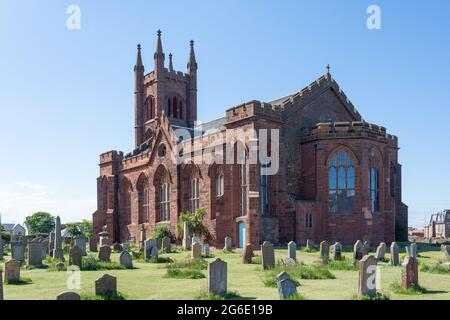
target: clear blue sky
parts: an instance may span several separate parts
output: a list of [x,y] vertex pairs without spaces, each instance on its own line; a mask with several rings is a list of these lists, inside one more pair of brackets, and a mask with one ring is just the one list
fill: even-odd
[[[62,216],[63,222],[89,218],[96,207],[96,178],[98,174],[98,155],[106,150],[117,149],[129,152],[133,146],[133,69],[137,42],[142,44],[146,72],[152,70],[157,28],[163,30],[163,47],[166,54],[173,52],[175,69],[185,71],[188,56],[189,40],[194,39],[199,67],[199,119],[205,121],[224,115],[225,109],[251,99],[270,100],[299,90],[324,73],[326,64],[331,65],[333,75],[366,120],[387,127],[389,132],[399,136],[400,161],[403,165],[403,196],[410,209],[410,225],[420,226],[431,213],[450,207],[449,187],[450,133],[449,126],[450,80],[450,1],[384,1],[379,0],[327,1],[130,1],[47,0],[37,1],[3,0],[0,4],[0,151],[0,209],[4,222],[21,222],[25,216],[36,210],[47,210]],[[73,3],[81,8],[81,30],[71,31],[66,28],[66,9]],[[367,6],[375,4],[381,7],[381,30],[367,30]]]

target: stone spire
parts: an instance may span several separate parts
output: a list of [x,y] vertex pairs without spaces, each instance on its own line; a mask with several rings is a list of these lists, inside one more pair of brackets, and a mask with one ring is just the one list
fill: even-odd
[[162,45],[161,36],[161,32],[159,29],[157,32],[157,46],[156,51],[154,55],[155,65],[155,70],[157,73],[163,71],[164,67],[164,64],[165,56],[163,52]]
[[173,72],[174,68],[173,70],[173,65],[172,58],[173,56],[171,52],[169,55],[169,66],[168,68],[169,72]]
[[141,51],[141,46],[139,43],[137,46],[137,55],[136,64],[134,68],[135,78],[135,88],[134,92],[135,108],[135,145],[136,149],[143,141],[144,137],[143,127],[144,117],[144,66],[142,62]]
[[190,52],[189,61],[187,65],[188,70],[189,74],[192,74],[196,72],[198,67],[195,56],[194,46],[194,42],[192,39],[190,42]]
[[141,46],[139,43],[137,46],[137,57],[136,64],[134,70],[135,71],[139,68],[144,68],[142,61],[141,52]]

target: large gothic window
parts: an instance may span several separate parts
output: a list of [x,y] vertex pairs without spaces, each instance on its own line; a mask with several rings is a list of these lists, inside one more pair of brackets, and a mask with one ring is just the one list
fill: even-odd
[[200,181],[198,177],[191,177],[189,187],[189,210],[190,212],[194,212],[199,208],[200,204]]
[[154,179],[153,183],[155,192],[155,202],[154,200],[155,208],[155,222],[164,221],[170,221],[170,203],[171,199],[170,195],[171,191],[171,181],[169,173],[166,168],[161,164],[157,169],[154,175]]
[[240,171],[240,190],[240,214],[243,216],[247,214],[247,210],[248,204],[247,200],[248,198],[248,160],[247,156],[245,156],[244,161],[244,163],[239,165]]
[[161,185],[160,196],[160,220],[162,221],[166,221],[170,220],[170,186],[168,183],[164,183]]
[[328,163],[328,184],[329,196],[328,200],[330,213],[353,213],[355,209],[355,161],[350,153],[344,149],[340,149],[334,153]]
[[149,187],[148,180],[144,175],[140,175],[142,176],[138,179],[137,187],[138,195],[138,224],[140,224],[148,222],[149,216]]
[[261,215],[268,215],[269,213],[269,181],[268,168],[270,165],[270,163],[266,164],[261,164],[260,173],[260,209]]
[[376,158],[376,153],[373,148],[370,152],[369,162],[368,175],[368,186],[369,194],[371,201],[371,212],[379,212],[380,208],[380,195],[379,184],[380,174],[379,165]]

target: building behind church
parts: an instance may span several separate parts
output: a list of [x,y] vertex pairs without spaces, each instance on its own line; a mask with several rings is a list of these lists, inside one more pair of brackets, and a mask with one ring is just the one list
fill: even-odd
[[[398,162],[398,138],[386,132],[386,128],[366,122],[336,82],[329,71],[298,92],[267,102],[255,100],[229,108],[221,118],[199,125],[197,121],[197,90],[198,68],[192,40],[186,72],[174,71],[170,53],[167,66],[160,31],[158,31],[153,70],[145,74],[140,45],[134,69],[135,81],[134,103],[135,119],[135,146],[131,152],[109,151],[100,155],[100,174],[97,180],[98,194],[98,207],[93,216],[94,232],[108,230],[110,242],[139,241],[141,227],[150,235],[157,225],[166,225],[175,236],[180,213],[201,208],[206,209],[205,223],[211,236],[206,241],[217,246],[223,246],[225,237],[230,236],[237,248],[249,243],[257,245],[266,240],[279,245],[293,240],[304,244],[307,239],[337,241],[348,244],[360,239],[375,243],[407,240],[408,224],[407,207],[402,201],[401,166]],[[203,142],[195,146],[195,135],[215,131],[217,136],[224,136],[227,130],[252,130],[259,135],[262,129],[269,129],[268,149],[279,144],[279,170],[273,175],[268,175],[266,170],[270,163],[248,161],[251,140],[245,139],[236,142],[231,148],[244,150],[244,158],[232,164],[184,162],[176,164],[170,155],[178,144],[204,150],[209,146]],[[180,137],[176,132],[182,129],[191,133],[190,137]],[[272,132],[279,131],[279,143]],[[260,136],[256,136],[256,141],[262,141]]]

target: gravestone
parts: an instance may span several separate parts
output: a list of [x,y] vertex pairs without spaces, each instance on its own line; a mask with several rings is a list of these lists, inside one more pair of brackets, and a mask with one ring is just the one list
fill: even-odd
[[38,242],[30,242],[28,246],[28,264],[31,266],[41,266],[42,264],[42,243]]
[[306,249],[309,251],[311,251],[315,249],[315,245],[313,241],[309,239],[307,239],[306,245]]
[[290,275],[285,271],[281,271],[278,275],[277,273],[276,280],[279,281],[286,279],[291,279]]
[[102,246],[109,245],[109,233],[107,231],[103,231],[98,234],[99,236],[99,245]]
[[209,244],[204,244],[203,247],[203,255],[206,257],[208,257],[210,253],[210,251]]
[[69,252],[69,265],[74,265],[78,266],[81,270],[82,264],[82,249],[78,246],[76,245],[72,247]]
[[98,255],[98,259],[101,261],[105,262],[109,262],[110,260],[111,250],[110,246],[106,245],[102,245],[104,246],[100,246]]
[[402,264],[402,288],[407,289],[411,287],[419,286],[418,285],[418,260],[414,257],[410,256],[406,256],[403,263]]
[[377,261],[377,259],[371,255],[366,255],[360,260],[359,265],[358,295],[360,296],[365,295],[372,296],[377,293],[376,286]]
[[386,244],[383,242],[381,242],[377,248],[376,251],[375,258],[378,260],[376,261],[380,261],[384,260],[386,252]]
[[208,265],[207,275],[208,273],[207,284],[208,292],[215,295],[223,295],[227,293],[227,263],[221,259],[217,259]]
[[87,255],[86,248],[87,243],[86,242],[86,238],[81,236],[79,236],[74,239],[74,245],[79,247],[81,249],[82,255],[82,256],[86,256]]
[[0,301],[3,300],[4,300],[3,289],[3,272],[0,268]]
[[103,296],[111,294],[117,294],[117,278],[113,276],[106,274],[101,277],[95,281],[95,295],[102,296]]
[[277,283],[279,294],[281,300],[286,300],[291,298],[297,295],[297,285],[294,281],[289,278],[285,278],[287,279],[278,280]]
[[328,258],[329,256],[329,246],[330,248],[329,242],[324,240],[325,241],[321,241],[320,246],[320,257],[324,258],[322,257]]
[[358,261],[362,259],[363,255],[363,245],[362,241],[358,240],[354,245],[353,250],[353,259],[354,261]]
[[391,260],[390,258],[391,264],[391,266],[398,266],[399,264],[399,247],[396,242],[392,242],[390,248]]
[[166,251],[170,251],[171,249],[171,238],[169,237],[164,237],[162,240],[162,250]]
[[63,261],[64,261],[64,255],[62,247],[61,227],[61,221],[59,216],[57,216],[55,226],[55,237],[53,254],[53,258],[55,259],[59,259]]
[[281,261],[283,265],[291,267],[295,267],[297,264],[297,262],[291,258],[287,257],[286,258],[282,258]]
[[331,261],[332,260],[334,261],[341,260],[342,249],[342,245],[338,242],[336,242],[336,243],[330,246]]
[[162,250],[162,238],[158,238],[156,239],[157,243],[158,250]]
[[98,248],[97,247],[97,242],[94,236],[93,236],[89,238],[89,251],[92,252],[97,252]]
[[252,262],[252,258],[254,254],[253,251],[253,246],[251,244],[247,244],[244,249],[243,256],[243,263],[246,264],[251,264]]
[[158,259],[158,248],[159,247],[155,246],[154,247],[153,246],[151,250],[150,257],[151,259],[156,260]]
[[157,247],[157,244],[155,239],[147,239],[144,244],[144,257],[146,261],[152,259],[152,251],[154,247]]
[[189,232],[188,222],[185,221],[183,225],[183,236],[182,245],[184,250],[190,250],[191,248],[191,241],[190,237]]
[[261,255],[262,253],[261,259],[262,265],[264,270],[271,269],[275,267],[275,257],[273,245],[268,241],[264,241],[261,247]]
[[5,263],[5,270],[4,268],[5,276],[5,283],[7,283],[13,281],[19,281],[20,279],[20,270],[21,264],[18,260],[12,259]]
[[446,259],[450,259],[450,250],[449,246],[445,245],[442,245],[441,247],[441,251],[443,252]]
[[191,253],[191,258],[193,259],[197,259],[201,258],[201,244],[198,242],[196,242],[192,244]]
[[120,264],[124,266],[125,268],[129,269],[133,268],[132,256],[131,255],[128,251],[122,251],[119,256],[119,260]]
[[363,258],[366,255],[368,255],[370,249],[370,245],[369,245],[368,241],[364,241],[362,250]]
[[410,246],[410,253],[411,257],[417,258],[417,245],[416,243],[412,243]]
[[79,300],[81,299],[79,294],[75,292],[71,291],[64,291],[66,292],[61,292],[56,298],[56,300]]
[[24,260],[24,247],[23,242],[13,242],[15,243],[11,243],[11,254],[12,258],[21,262],[25,261]]
[[288,244],[288,257],[293,260],[295,261],[297,260],[296,258],[297,246],[295,242],[294,241],[290,241]]
[[224,248],[223,250],[227,252],[231,252],[232,250],[232,241],[231,237],[227,236],[226,238],[225,236],[225,243]]

